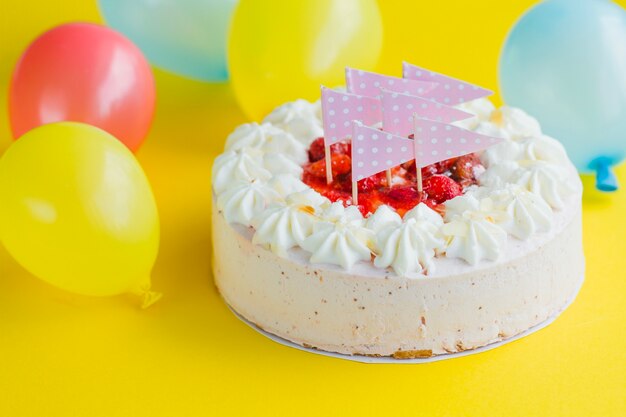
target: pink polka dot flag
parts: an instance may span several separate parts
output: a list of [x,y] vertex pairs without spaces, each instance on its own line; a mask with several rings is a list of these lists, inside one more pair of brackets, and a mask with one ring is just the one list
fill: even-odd
[[441,122],[448,123],[473,117],[474,115],[463,111],[456,108],[444,105],[421,97],[384,90],[381,98],[383,121],[383,130],[395,134],[405,136],[413,133],[414,127],[413,117],[416,113],[418,117]]
[[372,97],[379,97],[381,93],[381,87],[390,91],[414,95],[415,96],[427,96],[439,85],[435,82],[423,81],[389,76],[350,68],[346,68],[346,83],[347,91],[350,93]]
[[358,122],[353,122],[352,159],[352,178],[358,181],[408,161],[414,159],[414,144],[413,140],[366,126]]
[[453,125],[418,118],[415,123],[416,135],[416,141],[374,128],[366,126],[358,122],[353,122],[352,145],[352,168],[353,176],[357,181],[416,158],[420,167],[422,167],[451,158],[475,152],[499,143],[504,139],[479,134]]
[[481,134],[452,125],[418,118],[415,124],[415,146],[417,158],[421,167],[451,158],[460,156],[482,150],[503,141],[503,139],[489,136]]
[[324,141],[326,146],[351,137],[352,131],[352,120],[360,121],[367,125],[372,125],[378,123],[382,120],[382,116],[380,100],[376,98],[342,92],[322,87],[321,99],[322,113],[324,132]]
[[436,73],[405,62],[403,62],[403,77],[412,80],[435,82],[439,84],[433,91],[428,94],[428,97],[438,102],[445,104],[454,105],[491,95],[493,92],[478,86],[441,74]]

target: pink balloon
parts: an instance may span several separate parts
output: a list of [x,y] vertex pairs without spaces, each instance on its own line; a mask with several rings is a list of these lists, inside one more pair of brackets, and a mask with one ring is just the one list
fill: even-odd
[[149,65],[137,47],[122,35],[104,26],[82,23],[73,23],[59,26],[42,34],[28,47],[14,69],[9,96],[9,109],[12,132],[15,138],[40,125],[61,121],[74,121],[86,123],[102,128],[116,137],[133,151],[137,150],[145,138],[150,126],[154,112],[155,94],[154,80]]

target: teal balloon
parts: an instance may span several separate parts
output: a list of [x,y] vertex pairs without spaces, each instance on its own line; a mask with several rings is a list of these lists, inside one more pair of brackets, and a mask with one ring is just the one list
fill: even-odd
[[499,72],[501,90],[506,103],[524,109],[538,119],[546,133],[560,140],[565,146],[571,159],[581,172],[595,171],[599,173],[598,188],[609,191],[617,187],[609,168],[623,160],[626,155],[626,12],[619,5],[607,0],[547,0],[529,10],[512,29],[501,54]]
[[206,81],[222,81],[228,78],[226,62],[226,48],[229,22],[234,10],[237,0],[99,0],[100,10],[107,24],[125,35],[139,47],[151,63],[160,68],[194,79]]

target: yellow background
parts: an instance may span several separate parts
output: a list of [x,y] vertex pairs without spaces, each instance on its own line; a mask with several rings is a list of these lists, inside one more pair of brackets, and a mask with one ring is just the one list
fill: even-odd
[[[238,321],[220,300],[210,277],[210,167],[212,158],[221,150],[226,134],[244,120],[227,85],[202,84],[157,70],[158,107],[150,137],[138,156],[152,184],[160,210],[163,242],[153,276],[154,286],[166,295],[158,304],[143,312],[132,297],[93,299],[65,294],[29,276],[0,248],[0,416],[108,416],[286,415],[503,416],[626,416],[626,278],[626,168],[618,172],[624,189],[613,195],[585,194],[584,231],[588,268],[586,282],[576,302],[551,326],[529,337],[487,353],[425,365],[365,365],[308,354],[275,344]],[[497,89],[496,61],[505,33],[531,1],[384,1],[380,1],[385,22],[385,44],[380,71],[398,75],[402,58]],[[1,1],[0,8],[0,149],[10,144],[6,113],[6,92],[11,69],[21,52],[33,37],[51,26],[68,21],[101,21],[94,1]]]

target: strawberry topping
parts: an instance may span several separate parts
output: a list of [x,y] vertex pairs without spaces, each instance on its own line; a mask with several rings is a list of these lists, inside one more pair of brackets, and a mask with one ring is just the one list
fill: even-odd
[[[340,176],[349,173],[351,170],[351,159],[348,155],[341,154],[331,156],[331,164],[333,176]],[[326,178],[326,159],[321,159],[317,161],[307,164],[304,168],[305,172],[317,178]]]
[[[315,162],[325,158],[325,149],[324,138],[321,137],[314,140],[311,145],[309,149],[309,162]],[[344,155],[351,156],[351,144],[348,142],[339,142],[331,145],[331,155]]]
[[438,174],[428,178],[423,181],[423,186],[424,192],[428,195],[429,199],[432,199],[435,203],[440,204],[462,194],[464,189],[450,177]]
[[[446,160],[421,168],[423,183],[423,193],[417,192],[415,161],[410,161],[392,169],[392,185],[387,184],[386,173],[382,172],[357,182],[358,190],[358,207],[364,216],[371,214],[381,205],[386,204],[393,208],[401,215],[422,202],[439,212],[443,212],[444,202],[462,194],[465,188],[476,183],[475,173],[481,165],[477,155],[471,154]],[[317,138],[311,145],[309,151],[309,162],[304,167],[303,182],[334,202],[339,201],[346,205],[352,204],[351,151],[351,144],[347,142],[339,142],[331,146],[331,163],[333,180],[330,184],[326,184],[326,172],[325,151],[323,138]]]

